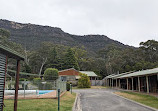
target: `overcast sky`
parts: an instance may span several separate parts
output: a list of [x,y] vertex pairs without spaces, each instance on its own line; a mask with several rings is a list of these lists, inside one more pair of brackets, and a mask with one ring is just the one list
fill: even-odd
[[99,34],[106,35],[110,38],[122,42],[122,43],[134,46],[139,46],[140,41],[145,41],[151,39],[158,40],[158,0],[0,0],[0,18],[14,21],[24,23],[30,23],[43,25],[47,25],[55,27],[60,27],[62,30],[71,34],[81,35],[94,34]]

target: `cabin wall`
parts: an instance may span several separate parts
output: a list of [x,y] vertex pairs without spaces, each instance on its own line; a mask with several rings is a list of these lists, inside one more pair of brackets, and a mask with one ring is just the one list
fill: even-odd
[[3,104],[4,92],[5,80],[6,66],[6,56],[0,53],[0,111],[3,111]]

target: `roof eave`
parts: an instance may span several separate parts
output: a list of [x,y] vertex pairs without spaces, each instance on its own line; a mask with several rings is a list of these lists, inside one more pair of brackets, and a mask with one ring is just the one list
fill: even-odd
[[17,52],[9,48],[2,45],[0,45],[0,51],[1,53],[6,55],[10,58],[13,58],[19,60],[24,60],[25,57]]

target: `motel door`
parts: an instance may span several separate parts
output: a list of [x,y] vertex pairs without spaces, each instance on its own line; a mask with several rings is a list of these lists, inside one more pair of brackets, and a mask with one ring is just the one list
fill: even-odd
[[0,111],[4,110],[3,109],[3,104],[4,90],[4,85],[5,81],[4,83],[5,79],[5,72],[6,60],[6,56],[0,53]]

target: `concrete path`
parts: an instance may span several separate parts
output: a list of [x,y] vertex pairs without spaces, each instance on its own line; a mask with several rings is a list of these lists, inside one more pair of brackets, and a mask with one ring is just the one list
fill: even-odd
[[152,110],[147,108],[133,102],[127,100],[115,95],[115,94],[112,93],[116,90],[108,89],[82,89],[80,90],[72,90],[75,92],[80,93],[81,96],[80,97],[81,107],[82,111],[154,111]]

